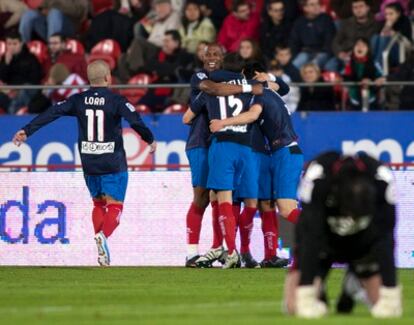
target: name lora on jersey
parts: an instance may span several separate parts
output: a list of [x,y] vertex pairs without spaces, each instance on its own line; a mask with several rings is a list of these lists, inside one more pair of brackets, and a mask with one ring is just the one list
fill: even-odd
[[105,105],[105,98],[103,97],[86,97],[84,98],[84,102],[86,105],[103,106]]

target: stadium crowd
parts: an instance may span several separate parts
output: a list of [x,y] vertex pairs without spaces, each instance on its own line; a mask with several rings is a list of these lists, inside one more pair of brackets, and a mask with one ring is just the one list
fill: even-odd
[[[290,111],[306,111],[361,110],[368,107],[372,110],[407,110],[413,108],[414,98],[413,86],[384,86],[384,81],[411,81],[414,76],[412,21],[414,17],[414,0],[405,0],[190,0],[0,0],[0,85],[86,85],[86,63],[99,59],[108,61],[117,84],[188,83],[192,74],[202,68],[201,56],[207,43],[218,42],[228,52],[234,52],[244,61],[262,61],[270,72],[288,82],[310,82],[310,86],[293,87],[287,101]],[[0,91],[0,112],[8,114],[40,113],[49,106],[83,90],[62,88],[42,91],[30,89]],[[121,93],[142,112],[159,112],[184,111],[189,99],[189,88],[166,88],[151,89],[122,89]],[[315,87],[313,82],[338,82],[335,86]],[[343,86],[339,81],[361,82],[361,86]]]

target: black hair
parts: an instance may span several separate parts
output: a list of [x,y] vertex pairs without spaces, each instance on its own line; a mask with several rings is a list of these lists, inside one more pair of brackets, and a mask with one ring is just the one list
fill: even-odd
[[195,27],[195,29],[198,28],[198,27],[204,18],[201,11],[200,4],[195,0],[191,0],[187,1],[184,7],[182,17],[182,24],[184,29],[186,33],[188,32],[188,28],[191,22],[189,21],[185,15],[185,11],[188,5],[194,5],[198,7],[200,12],[200,15],[197,21],[197,23]]
[[244,67],[244,62],[242,58],[240,57],[238,53],[229,53],[224,57],[223,64],[223,70],[227,70],[232,72],[241,73]]
[[233,0],[232,5],[232,10],[233,12],[237,12],[240,6],[249,5],[249,3],[245,0]]
[[358,158],[349,157],[339,161],[334,164],[332,190],[331,194],[336,202],[340,213],[344,216],[349,216],[358,217],[368,215],[372,215],[375,211],[377,194],[374,179],[368,174],[366,165]]
[[352,4],[355,3],[360,2],[364,2],[367,6],[371,6],[370,0],[352,0]]
[[243,73],[246,79],[253,79],[255,75],[255,72],[266,72],[266,68],[263,63],[262,63],[258,61],[247,61],[243,69]]
[[14,30],[12,30],[6,34],[5,37],[7,39],[19,39],[17,40],[22,41],[22,39],[21,35],[18,31]]
[[66,42],[67,38],[66,36],[61,33],[56,33],[52,34],[49,38],[52,37],[58,37],[60,38],[62,42]]
[[178,31],[176,30],[167,30],[164,34],[165,36],[170,35],[174,41],[177,41],[180,45],[181,47],[181,37]]

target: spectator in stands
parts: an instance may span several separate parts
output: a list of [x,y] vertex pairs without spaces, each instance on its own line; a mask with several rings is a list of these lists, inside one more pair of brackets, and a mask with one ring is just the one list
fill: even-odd
[[[178,68],[188,65],[193,59],[194,57],[181,48],[181,41],[180,34],[175,30],[170,30],[165,33],[162,47],[154,57],[148,59],[143,66],[138,69],[137,73],[147,73],[151,75],[154,82],[159,83],[174,83],[178,81],[177,75],[176,73]],[[161,111],[170,104],[169,99],[173,92],[171,88],[159,88],[154,90],[150,89],[144,97],[140,100],[139,104],[144,104],[150,107],[154,111],[158,112]]]
[[368,0],[352,0],[352,12],[353,16],[341,22],[339,29],[333,41],[332,48],[335,55],[325,66],[326,70],[340,72],[344,67],[346,62],[350,60],[352,49],[357,39],[362,38],[370,39],[374,34],[378,33],[380,26],[371,12]]
[[259,35],[260,11],[252,11],[249,4],[246,0],[234,0],[232,12],[225,19],[218,35],[218,41],[228,52],[235,52],[238,50],[241,40],[248,38],[259,39]]
[[87,0],[43,0],[42,5],[35,10],[29,10],[24,13],[21,19],[19,28],[23,41],[26,42],[31,40],[34,31],[42,40],[47,41],[50,36],[57,33],[60,33],[66,36],[72,36],[77,32],[80,27],[82,22],[86,19],[89,5]]
[[[414,110],[414,86],[406,85],[401,88],[400,86],[394,87],[386,87],[386,90],[392,90],[392,93],[388,93],[387,100],[387,109],[394,110],[398,109],[401,110]],[[414,50],[411,50],[409,55],[406,61],[397,67],[395,71],[386,77],[383,77],[377,80],[377,85],[382,86],[385,81],[414,81]]]
[[353,0],[331,0],[330,4],[332,9],[334,12],[337,19],[342,20],[348,19],[352,17],[353,14],[352,7]]
[[[67,66],[61,63],[55,63],[51,68],[49,72],[48,78],[45,85],[63,85],[78,86],[87,85],[86,81],[82,77],[75,73],[71,73]],[[64,100],[75,94],[82,92],[85,89],[77,88],[72,89],[68,88],[62,88],[60,89],[54,89],[50,91],[46,91],[47,96],[48,96],[53,104]]]
[[23,14],[27,9],[27,7],[23,1],[17,0],[0,0],[0,40],[12,29],[19,25],[20,20]]
[[323,67],[330,57],[332,52],[331,47],[333,39],[335,35],[335,26],[331,17],[326,14],[321,12],[320,0],[302,0],[304,16],[298,18],[294,24],[290,36],[290,45],[294,57],[293,64],[298,68],[308,62],[313,62],[318,63],[319,67]]
[[270,0],[266,7],[266,13],[260,26],[260,45],[263,52],[267,59],[272,59],[276,45],[281,44],[286,44],[288,41],[291,28],[291,23],[286,19],[284,14],[285,10],[285,6],[283,0]]
[[[298,111],[328,111],[335,110],[335,97],[334,92],[332,87],[321,87],[310,86],[306,87],[301,87],[300,92],[300,100],[298,106]],[[320,69],[317,64],[313,63],[306,63],[301,68],[301,75],[304,82],[307,83],[323,82]]]
[[215,38],[216,34],[215,28],[209,18],[203,17],[201,12],[200,5],[194,0],[187,2],[184,8],[184,14],[182,20],[182,25],[179,31],[181,36],[182,42],[182,47],[186,49],[190,53],[195,53],[197,49],[198,44],[202,41],[212,42]]
[[249,61],[256,61],[264,63],[263,56],[262,58],[261,50],[258,44],[254,39],[250,38],[246,38],[240,42],[240,45],[238,51],[240,58],[246,62]]
[[66,46],[66,38],[61,34],[55,34],[49,37],[48,44],[50,59],[48,66],[58,63],[64,64],[68,69],[70,73],[74,73],[79,75],[85,80],[87,80],[86,70],[87,64],[84,55],[72,53]]
[[208,17],[211,20],[215,27],[216,31],[220,29],[224,20],[228,13],[228,12],[225,5],[223,0],[197,0],[200,5],[201,10],[204,17]]
[[129,17],[127,12],[121,14],[119,7],[115,5],[112,9],[108,9],[100,13],[92,18],[90,26],[86,34],[85,44],[88,51],[90,51],[96,44],[105,39],[113,39],[118,42],[123,52],[127,50],[131,43],[133,38],[133,27],[135,22],[134,19]]
[[399,62],[399,45],[398,43],[393,46],[390,52],[389,61],[387,62],[383,62],[383,53],[394,36],[399,35],[402,37],[401,41],[406,43],[411,44],[412,40],[412,30],[411,23],[408,17],[404,15],[404,11],[403,8],[399,2],[394,2],[386,5],[384,13],[385,13],[385,21],[379,34],[372,37],[372,47],[374,54],[375,60],[383,66],[386,64],[391,68],[398,66]]
[[276,46],[275,51],[274,61],[278,64],[283,71],[283,73],[287,75],[294,82],[301,82],[302,80],[299,70],[293,65],[292,60],[292,54],[290,48],[286,45],[282,44],[278,46]]
[[208,42],[202,41],[198,44],[197,48],[196,53],[193,58],[193,59],[188,65],[180,67],[177,70],[178,82],[183,83],[190,83],[191,77],[193,74],[199,71],[203,70],[203,58],[206,48],[206,46],[210,43]]
[[268,72],[278,77],[282,78],[282,80],[290,86],[290,90],[288,94],[282,97],[284,100],[288,108],[290,113],[292,113],[296,111],[300,98],[300,91],[298,87],[290,85],[293,80],[284,72],[283,68],[279,63],[274,60],[274,61],[271,62]]
[[126,14],[131,17],[131,18],[134,23],[137,22],[143,18],[148,14],[151,9],[151,0],[116,0],[115,5],[115,10],[122,14]]
[[163,41],[164,35],[167,30],[178,30],[181,24],[180,13],[174,10],[172,5],[171,0],[155,0],[153,1],[155,12],[155,17],[147,17],[147,19],[142,20],[140,24],[137,29],[136,36],[146,39],[151,43],[156,46],[160,47],[163,45]]
[[350,60],[347,64],[343,76],[345,81],[361,82],[363,83],[362,87],[358,86],[353,86],[349,87],[349,102],[351,110],[362,110],[364,104],[363,102],[364,98],[363,94],[366,93],[367,107],[365,108],[372,110],[377,108],[377,91],[376,87],[369,87],[368,83],[376,80],[382,76],[382,71],[378,64],[376,64],[370,52],[369,41],[363,38],[358,38],[354,44]]
[[[6,52],[0,63],[0,84],[2,83],[11,85],[40,84],[42,76],[42,68],[36,57],[30,53],[26,45],[22,41],[20,34],[16,32],[10,32],[6,37]],[[19,109],[29,103],[30,99],[37,92],[32,90],[22,90],[15,92],[10,92],[9,96],[11,99],[8,109],[9,113],[14,114]]]
[[410,9],[409,11],[410,4],[409,6],[410,0],[381,0],[380,3],[380,9],[376,16],[377,20],[382,21],[386,20],[386,16],[385,12],[386,8],[389,4],[396,3],[400,4],[404,15],[409,16],[410,14]]

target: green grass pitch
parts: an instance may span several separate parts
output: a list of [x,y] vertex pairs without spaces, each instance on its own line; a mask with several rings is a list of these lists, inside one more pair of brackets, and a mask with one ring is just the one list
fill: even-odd
[[[332,313],[326,319],[315,321],[304,321],[285,316],[281,312],[281,301],[286,270],[265,269],[261,270],[240,269],[236,270],[168,268],[60,268],[0,267],[0,324],[197,324],[301,324],[305,323],[322,324],[414,324],[414,270],[400,270],[399,276],[404,288],[404,316],[401,320],[383,321],[373,320],[364,306],[358,306],[352,316],[338,316]],[[334,298],[338,293],[342,275],[342,270],[336,270],[331,273],[328,288],[331,301],[331,312],[334,305]]]

